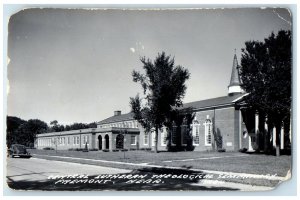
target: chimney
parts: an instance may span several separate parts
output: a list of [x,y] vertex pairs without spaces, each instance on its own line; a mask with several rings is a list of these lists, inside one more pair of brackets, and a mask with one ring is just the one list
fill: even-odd
[[118,116],[121,115],[121,111],[119,110],[115,111],[114,112],[114,116]]

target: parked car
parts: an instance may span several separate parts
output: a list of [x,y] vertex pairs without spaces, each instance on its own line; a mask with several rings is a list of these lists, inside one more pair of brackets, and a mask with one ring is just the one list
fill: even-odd
[[12,158],[15,157],[29,158],[31,157],[30,153],[29,153],[24,145],[18,144],[13,144],[8,150],[8,156]]

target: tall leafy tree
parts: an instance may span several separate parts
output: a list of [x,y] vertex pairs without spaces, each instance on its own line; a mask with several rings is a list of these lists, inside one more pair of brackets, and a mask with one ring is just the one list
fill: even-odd
[[251,94],[246,97],[245,101],[253,108],[264,114],[268,117],[268,123],[276,127],[276,155],[280,154],[279,150],[280,146],[280,132],[281,128],[284,124],[282,123],[289,121],[291,108],[291,32],[282,30],[275,35],[274,32],[262,42],[258,41],[247,41],[245,44],[246,48],[242,50],[241,66],[240,70],[243,90]]
[[145,70],[145,75],[135,70],[132,73],[133,81],[140,83],[143,89],[144,97],[140,98],[138,94],[135,98],[130,98],[130,103],[132,111],[134,114],[134,118],[149,132],[155,129],[155,152],[157,152],[158,130],[161,129],[164,124],[168,123],[170,117],[173,110],[182,105],[182,99],[185,95],[186,87],[185,83],[190,77],[188,70],[179,65],[175,66],[174,59],[162,52],[162,53],[158,55],[154,61],[147,59],[144,57],[140,59],[143,65],[143,69]]
[[12,143],[17,143],[18,139],[18,130],[21,125],[25,123],[26,123],[26,121],[17,117],[11,116],[7,116],[7,124],[6,122],[7,128],[6,136],[7,140],[7,146],[10,147]]
[[27,121],[25,120],[19,119],[21,118],[11,116],[7,116],[7,143],[8,147],[12,144],[14,143],[21,144],[28,146],[33,146],[36,134],[44,133],[48,130],[48,125],[44,122],[40,120],[36,119],[31,119]]
[[25,123],[20,126],[18,130],[19,134],[19,139],[22,143],[20,144],[23,144],[27,146],[33,146],[34,142],[34,140],[37,134],[45,133],[47,131],[48,127],[47,123],[38,119],[30,119]]

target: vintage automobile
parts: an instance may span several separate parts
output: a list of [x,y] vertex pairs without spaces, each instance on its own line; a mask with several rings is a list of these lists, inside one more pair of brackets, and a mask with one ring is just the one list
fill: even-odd
[[25,158],[29,158],[32,157],[28,151],[27,150],[25,146],[20,144],[12,144],[10,148],[8,150],[8,156],[12,158],[15,157]]

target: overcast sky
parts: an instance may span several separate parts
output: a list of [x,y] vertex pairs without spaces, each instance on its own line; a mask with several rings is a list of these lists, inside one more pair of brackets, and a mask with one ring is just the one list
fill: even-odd
[[63,124],[69,124],[75,122],[83,122],[87,123],[102,120],[112,115],[114,110],[120,110],[124,113],[130,112],[129,99],[142,91],[140,85],[132,81],[131,72],[135,69],[143,72],[139,58],[143,56],[154,59],[158,53],[164,51],[168,54],[175,57],[175,65],[181,65],[190,71],[191,76],[187,83],[187,90],[184,102],[194,101],[227,95],[227,87],[229,83],[234,52],[236,47],[239,63],[241,50],[246,40],[262,40],[270,35],[272,31],[276,33],[279,29],[291,30],[291,17],[288,11],[284,9],[235,9],[158,11],[100,10],[31,9],[20,12],[12,16],[9,23],[8,52],[10,62],[7,68],[8,72],[9,90],[7,112],[9,116],[17,116],[23,119],[40,119],[48,123],[54,119]]

